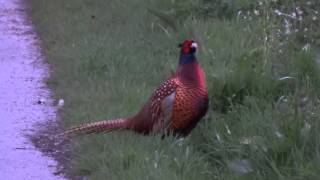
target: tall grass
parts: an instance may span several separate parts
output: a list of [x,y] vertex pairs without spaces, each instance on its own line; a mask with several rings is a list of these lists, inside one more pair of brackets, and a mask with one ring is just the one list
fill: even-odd
[[[278,15],[276,9],[287,14],[296,6],[290,4],[291,0],[283,4],[274,4],[274,1],[237,1],[239,4],[229,4],[224,1],[201,1],[111,0],[107,2],[101,0],[91,1],[87,0],[67,1],[31,0],[31,14],[41,39],[44,53],[52,69],[52,75],[47,84],[54,90],[56,98],[65,98],[66,105],[59,113],[66,127],[83,122],[129,116],[138,111],[157,85],[175,71],[178,57],[177,43],[186,38],[193,38],[200,42],[199,59],[205,70],[210,97],[210,108],[208,114],[188,137],[184,139],[169,137],[162,140],[160,136],[143,136],[130,132],[116,132],[111,134],[93,135],[76,139],[73,144],[73,155],[70,173],[77,175],[87,176],[91,179],[274,179],[318,179],[320,172],[320,138],[318,130],[320,126],[319,107],[319,69],[316,61],[312,44],[317,42],[317,32],[304,32],[304,28],[311,24],[313,29],[319,27],[312,14],[307,18],[311,22],[304,25],[297,20],[290,20],[290,34],[286,22],[286,15]],[[310,5],[298,4],[308,2],[304,1],[297,4],[304,9],[319,7],[317,1]],[[302,29],[302,34],[295,32],[296,28]]]

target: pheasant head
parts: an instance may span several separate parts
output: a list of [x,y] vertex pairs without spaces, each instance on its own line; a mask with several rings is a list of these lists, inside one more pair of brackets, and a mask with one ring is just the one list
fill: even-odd
[[185,40],[183,43],[179,44],[179,46],[181,49],[180,55],[180,59],[179,63],[180,65],[188,63],[193,61],[196,60],[195,54],[198,47],[197,43],[195,41],[191,40]]

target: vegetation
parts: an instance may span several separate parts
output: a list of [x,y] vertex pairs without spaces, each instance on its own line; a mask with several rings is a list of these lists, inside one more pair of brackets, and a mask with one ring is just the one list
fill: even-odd
[[193,38],[200,42],[199,60],[205,69],[211,102],[208,114],[188,137],[184,139],[169,137],[162,140],[160,136],[143,136],[130,132],[117,132],[109,134],[87,136],[78,138],[73,144],[73,158],[70,173],[77,175],[87,176],[91,179],[222,179],[320,179],[320,98],[320,77],[315,46],[320,44],[319,23],[320,3],[316,0],[262,0],[258,1],[250,0],[227,1],[223,0],[108,0],[80,0],[74,1],[54,0],[31,0],[31,15],[41,39],[43,51],[53,71],[47,83],[54,91],[56,97],[65,99],[65,107],[58,112],[66,127],[86,121],[92,121],[130,116],[137,112],[158,84],[174,72],[178,61],[177,43],[187,38]]

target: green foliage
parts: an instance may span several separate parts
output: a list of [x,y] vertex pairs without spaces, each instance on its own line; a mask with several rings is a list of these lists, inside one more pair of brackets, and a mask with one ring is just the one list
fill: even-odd
[[[188,137],[183,140],[175,137],[168,137],[163,140],[158,136],[147,137],[128,132],[118,132],[102,135],[94,135],[79,138],[73,143],[72,174],[86,176],[92,179],[319,179],[320,165],[320,115],[320,103],[319,99],[320,81],[318,62],[315,55],[317,51],[314,47],[318,40],[319,19],[313,18],[319,5],[318,1],[299,1],[207,0],[192,1],[172,0],[134,0],[130,1],[116,0],[107,1],[98,0],[94,1],[86,0],[70,1],[30,0],[32,18],[40,35],[44,53],[53,71],[48,83],[54,91],[56,98],[65,98],[66,106],[58,112],[67,127],[83,122],[129,116],[137,112],[156,86],[175,70],[178,57],[176,46],[182,39],[192,38],[198,41],[200,45],[198,56],[200,62],[205,69],[211,105],[208,114]],[[303,20],[291,18],[293,12],[298,13],[297,6],[303,11]],[[278,15],[274,10],[279,10],[282,14]]]
[[[95,179],[167,179],[193,179],[197,178],[201,179],[205,179],[209,178],[209,164],[205,162],[205,156],[196,151],[191,145],[188,140],[183,141],[170,137],[162,140],[160,136],[152,137],[140,137],[130,133],[126,134],[122,133],[117,133],[106,136],[82,138],[81,144],[75,145],[75,151],[78,156],[73,163],[76,165],[75,171],[85,176],[89,176]],[[117,142],[110,145],[101,142],[101,141],[112,142]],[[141,146],[141,141],[145,142],[149,146]],[[92,146],[95,146],[94,151],[92,150]],[[129,147],[127,142],[131,142]],[[196,171],[200,171],[197,173],[193,173]]]

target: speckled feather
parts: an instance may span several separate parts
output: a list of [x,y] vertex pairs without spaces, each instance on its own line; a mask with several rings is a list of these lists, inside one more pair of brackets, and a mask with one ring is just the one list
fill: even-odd
[[181,86],[181,87],[177,89],[176,96],[176,101],[174,102],[174,106],[173,113],[171,119],[172,123],[170,127],[171,131],[184,135],[185,135],[189,134],[191,130],[195,127],[196,123],[204,116],[207,110],[208,106],[208,102],[207,93],[206,89],[198,88],[187,88],[183,86]]
[[155,132],[168,127],[170,122],[172,107],[173,109],[173,104],[175,96],[175,92],[177,88],[176,78],[172,78],[162,83],[159,87],[155,92],[152,98],[151,99],[152,118],[153,126],[153,131]]

